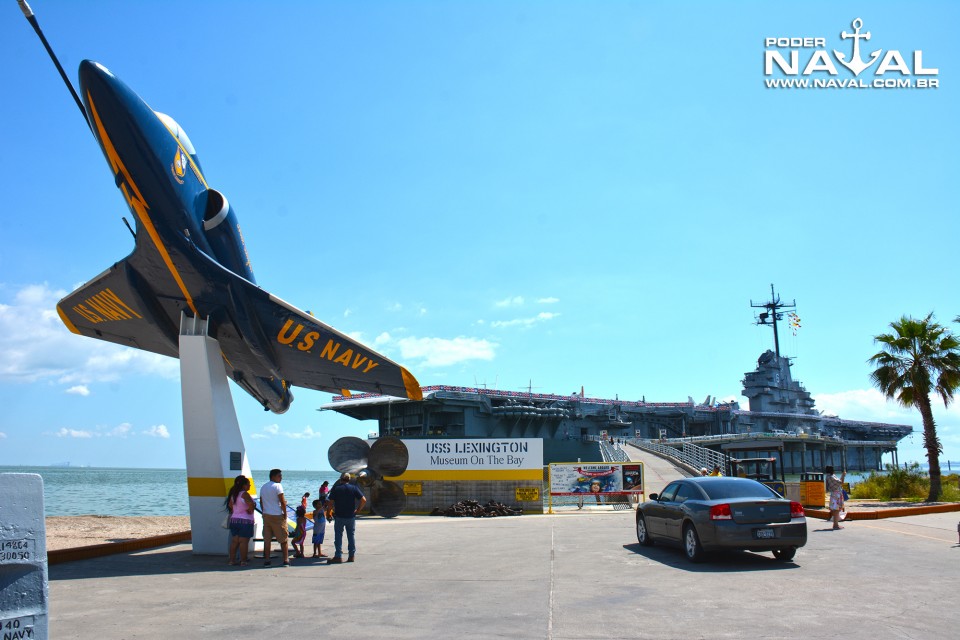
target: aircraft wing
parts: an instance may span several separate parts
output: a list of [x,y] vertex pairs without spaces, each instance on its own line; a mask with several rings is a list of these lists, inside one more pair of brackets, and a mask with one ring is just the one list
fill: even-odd
[[246,332],[261,334],[270,346],[262,350],[276,365],[276,370],[290,385],[337,393],[356,391],[369,392],[421,400],[422,393],[418,382],[408,370],[365,345],[343,334],[312,316],[241,278],[234,281],[247,288],[244,303],[259,329]]
[[[229,270],[210,258],[201,256],[209,261],[206,271],[218,270],[227,283],[227,309],[237,335],[256,357],[265,370],[277,374],[290,385],[335,393],[368,392],[420,400],[422,395],[419,383],[408,370],[358,341],[349,337]],[[225,351],[226,360],[231,361],[231,354]]]
[[[423,397],[418,381],[405,368],[243,278],[197,250],[190,257],[191,269],[180,269],[184,287],[192,293],[192,306],[211,322],[210,335],[218,340],[229,372],[236,381],[249,376],[284,380],[291,385],[341,394],[356,390],[419,400]],[[180,310],[189,310],[182,294],[170,284],[155,277],[148,284],[143,274],[154,274],[158,270],[149,263],[150,256],[138,247],[133,253],[61,300],[56,308],[62,320],[73,333],[178,358]]]
[[171,324],[155,298],[141,296],[140,291],[145,290],[137,284],[140,278],[130,266],[129,257],[114,265],[61,300],[57,306],[58,314],[71,332],[90,337],[173,357],[178,357],[178,329]]

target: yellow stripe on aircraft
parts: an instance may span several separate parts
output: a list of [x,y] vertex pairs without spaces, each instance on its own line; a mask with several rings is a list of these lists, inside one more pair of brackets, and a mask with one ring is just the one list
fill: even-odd
[[195,164],[191,155],[185,148],[177,136],[166,124],[161,118],[158,118],[160,121],[177,144],[184,156],[188,161],[194,173],[206,189],[210,189],[209,188],[198,166]]
[[422,390],[416,378],[404,367],[400,366],[400,370],[408,398],[415,401],[419,401],[422,400]]
[[[120,186],[129,205],[133,209],[143,225],[185,298],[188,305],[195,315],[200,316],[182,278],[174,265],[153,224],[147,211],[149,207],[119,156],[103,126],[90,93],[88,91],[87,98],[91,108],[91,112],[97,131],[113,171],[122,173],[124,181]],[[127,191],[127,184],[133,190],[132,194]]]
[[74,334],[80,335],[80,332],[68,317],[61,308],[59,304],[57,306],[57,312],[65,326]]

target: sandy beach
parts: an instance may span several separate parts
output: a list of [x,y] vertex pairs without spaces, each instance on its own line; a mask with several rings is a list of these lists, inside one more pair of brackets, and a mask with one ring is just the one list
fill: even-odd
[[130,540],[190,530],[190,516],[146,516],[140,517],[84,515],[81,516],[64,516],[46,517],[45,522],[48,551]]

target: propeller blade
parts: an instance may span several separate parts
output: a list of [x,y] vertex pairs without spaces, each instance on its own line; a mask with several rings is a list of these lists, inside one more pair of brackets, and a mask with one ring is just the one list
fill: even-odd
[[381,480],[375,483],[371,490],[371,510],[378,515],[385,518],[393,518],[400,514],[404,508],[406,503],[406,497],[400,485],[394,482]]
[[331,445],[328,451],[328,461],[332,468],[341,473],[356,473],[368,466],[368,459],[370,452],[370,448],[366,441],[356,437],[347,436],[339,439]]
[[381,476],[376,471],[369,467],[367,467],[359,472],[356,477],[357,484],[364,487],[372,487],[376,481],[381,480]]
[[369,466],[383,476],[395,477],[401,475],[406,470],[409,460],[409,453],[402,440],[393,436],[382,436],[376,440],[370,450],[369,459]]

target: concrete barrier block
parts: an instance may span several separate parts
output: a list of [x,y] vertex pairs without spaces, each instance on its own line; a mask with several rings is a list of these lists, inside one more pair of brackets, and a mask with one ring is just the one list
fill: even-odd
[[46,640],[48,636],[48,582],[43,490],[42,477],[36,474],[0,474],[0,638],[24,638]]

